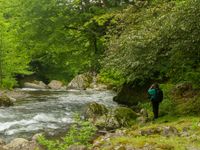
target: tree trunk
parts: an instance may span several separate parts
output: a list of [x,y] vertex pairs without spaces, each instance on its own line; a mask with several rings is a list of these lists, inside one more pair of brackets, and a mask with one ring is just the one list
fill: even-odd
[[3,74],[2,68],[2,64],[3,50],[3,40],[2,42],[3,38],[2,40],[3,37],[1,31],[0,34],[0,88],[2,86]]

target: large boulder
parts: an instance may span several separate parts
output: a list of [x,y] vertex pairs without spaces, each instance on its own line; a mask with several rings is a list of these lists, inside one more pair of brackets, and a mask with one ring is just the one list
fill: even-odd
[[126,107],[116,107],[118,108],[114,109],[114,113],[113,115],[116,120],[117,120],[119,127],[128,126],[132,124],[136,119],[138,116],[138,114],[131,109]]
[[100,90],[106,90],[112,88],[102,83],[101,82],[99,76],[95,73],[89,72],[87,73],[86,73],[78,75],[68,84],[67,89],[81,89],[85,90],[86,89],[91,90],[89,89]]
[[5,93],[11,100],[12,98],[13,103],[14,102],[19,99],[23,99],[30,96],[27,92],[21,91],[17,89],[10,91],[5,91]]
[[139,103],[137,102],[142,102],[146,100],[147,100],[147,95],[148,85],[146,86],[141,87],[139,86],[133,86],[133,84],[124,84],[121,88],[117,93],[117,95],[112,99],[116,102],[120,104],[122,104],[126,105],[130,107],[131,106],[136,105]]
[[62,88],[63,84],[61,81],[53,80],[48,84],[48,88],[49,87],[52,89],[57,90]]
[[125,127],[130,125],[135,122],[135,121],[138,116],[132,109],[125,107],[107,108],[102,104],[94,103],[90,103],[86,111],[86,115],[88,120],[90,121],[96,126],[100,129],[106,128],[107,130],[114,129],[121,127]]
[[[25,139],[21,138],[17,138],[13,140],[8,144],[4,146],[5,149],[14,150],[25,150],[24,147],[26,147],[27,149],[29,142],[29,141]],[[29,150],[28,148],[27,150]]]
[[14,104],[14,99],[7,96],[8,95],[3,94],[1,95],[0,96],[0,106],[4,106],[7,107],[15,105]]
[[76,76],[68,85],[67,88],[70,89],[85,89],[91,86],[89,85],[91,84],[93,79],[91,74],[89,73],[84,73],[86,74],[81,74]]
[[15,139],[14,139],[9,143],[6,145],[2,146],[3,150],[37,150],[35,149],[40,150],[44,150],[43,148],[38,145],[39,144],[34,141],[29,141],[25,139],[21,138],[17,138]]
[[85,114],[86,118],[91,118],[95,120],[97,117],[105,115],[108,113],[108,110],[105,105],[94,102],[91,103],[87,105],[89,106],[87,106]]
[[28,88],[41,89],[46,89],[47,87],[45,83],[41,81],[35,81],[31,82],[25,82],[24,84],[24,88]]
[[5,143],[6,144],[4,140],[2,139],[0,139],[0,150],[6,150],[4,147]]
[[[2,139],[0,138],[0,146],[4,147],[3,146],[7,143]],[[1,149],[0,148],[0,150],[1,150]]]

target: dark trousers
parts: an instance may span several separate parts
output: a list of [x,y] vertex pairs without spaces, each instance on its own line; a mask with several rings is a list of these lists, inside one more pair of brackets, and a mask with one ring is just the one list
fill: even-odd
[[159,102],[152,102],[152,106],[154,115],[154,119],[158,118],[159,106]]

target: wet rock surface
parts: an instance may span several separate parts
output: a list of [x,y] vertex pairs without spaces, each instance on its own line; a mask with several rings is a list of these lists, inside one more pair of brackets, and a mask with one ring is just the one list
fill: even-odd
[[23,87],[26,88],[40,89],[47,89],[48,88],[46,84],[45,83],[41,81],[36,81],[36,80],[32,82],[25,82]]
[[48,84],[48,87],[51,89],[57,90],[62,88],[63,87],[63,83],[61,81],[53,80]]
[[14,104],[15,99],[10,97],[5,94],[1,94],[3,95],[0,95],[0,106],[4,106],[7,107],[15,105]]

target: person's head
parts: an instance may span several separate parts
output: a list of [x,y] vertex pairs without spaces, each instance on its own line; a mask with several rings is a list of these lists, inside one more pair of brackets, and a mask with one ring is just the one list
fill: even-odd
[[151,85],[151,88],[155,89],[159,89],[159,85],[156,83],[155,83]]

